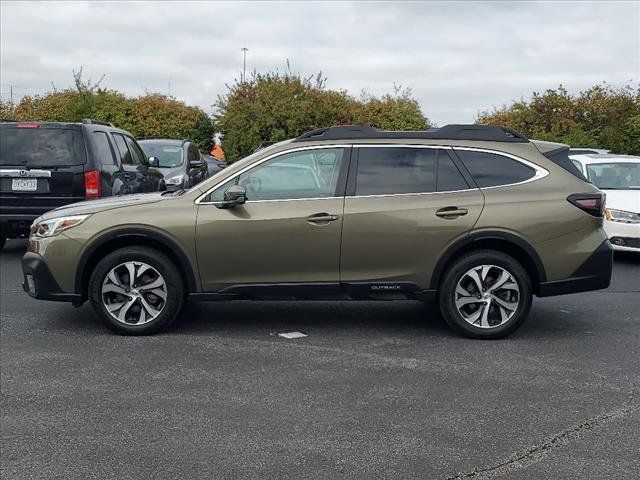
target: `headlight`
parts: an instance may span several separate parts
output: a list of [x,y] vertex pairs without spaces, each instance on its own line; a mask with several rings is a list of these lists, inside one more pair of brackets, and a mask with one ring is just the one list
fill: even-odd
[[165,184],[170,185],[178,185],[182,184],[185,178],[185,174],[183,174],[171,177],[165,179]]
[[36,238],[44,238],[54,236],[63,231],[78,225],[84,221],[90,215],[77,215],[73,216],[68,216],[55,218],[47,220],[41,221],[31,227],[31,235]]
[[635,213],[631,212],[606,208],[606,216],[607,220],[616,222],[631,223],[640,223],[640,214]]

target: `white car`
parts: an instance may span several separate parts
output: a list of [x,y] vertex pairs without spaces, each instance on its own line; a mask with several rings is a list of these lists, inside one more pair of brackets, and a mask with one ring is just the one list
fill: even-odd
[[619,155],[611,154],[586,154],[584,155],[570,155],[571,160],[592,183],[606,194],[606,216],[604,222],[604,227],[615,250],[640,252],[640,156]]

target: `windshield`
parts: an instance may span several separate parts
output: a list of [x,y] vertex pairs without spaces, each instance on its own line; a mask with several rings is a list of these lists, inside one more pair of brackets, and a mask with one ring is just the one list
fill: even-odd
[[635,189],[640,189],[640,162],[636,163],[600,163],[587,165],[587,171],[589,179],[600,189],[612,189],[616,190]]
[[143,142],[139,142],[140,145],[147,157],[155,157],[158,159],[160,168],[173,168],[182,165],[183,161],[183,150],[182,146],[171,145],[159,143]]
[[23,166],[32,167],[80,165],[85,163],[84,144],[81,131],[72,129],[35,127],[37,128],[22,128],[11,126],[3,126],[0,130],[0,166]]

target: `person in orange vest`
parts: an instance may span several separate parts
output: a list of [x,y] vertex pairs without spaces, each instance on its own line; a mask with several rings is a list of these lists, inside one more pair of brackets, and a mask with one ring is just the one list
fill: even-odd
[[221,145],[217,143],[214,142],[214,143],[210,151],[210,155],[219,159],[224,160],[225,160],[225,154],[223,149]]

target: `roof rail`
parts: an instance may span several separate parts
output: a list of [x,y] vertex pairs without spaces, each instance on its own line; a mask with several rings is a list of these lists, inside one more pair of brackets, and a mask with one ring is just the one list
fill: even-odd
[[493,125],[459,124],[451,124],[439,128],[417,131],[390,131],[380,130],[367,125],[357,125],[335,126],[317,129],[303,134],[295,139],[294,142],[299,142],[319,140],[346,140],[369,139],[433,139],[490,141],[519,143],[528,142],[527,138],[508,128]]
[[82,119],[82,123],[85,124],[92,124],[108,126],[113,127],[115,128],[116,127],[112,124],[114,123],[100,121],[86,118],[84,119]]

